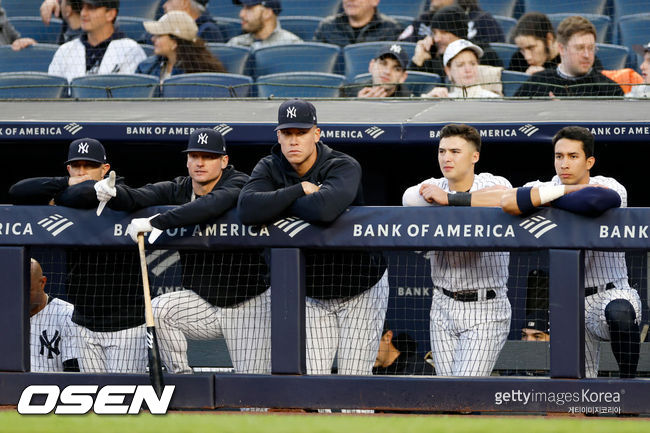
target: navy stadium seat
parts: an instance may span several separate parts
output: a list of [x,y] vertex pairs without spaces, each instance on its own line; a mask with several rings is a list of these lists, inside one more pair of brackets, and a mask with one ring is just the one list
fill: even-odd
[[216,20],[221,27],[224,31],[227,39],[230,39],[241,34],[242,34],[241,21],[237,18],[218,17]]
[[631,54],[628,65],[630,67],[635,67],[643,61],[642,46],[650,41],[650,34],[648,30],[650,29],[650,13],[639,14],[620,17],[617,27],[618,37],[618,45],[623,45],[629,48]]
[[524,83],[530,79],[530,75],[520,72],[505,70],[503,70],[501,74],[501,79],[503,87],[503,92],[504,96],[509,97],[513,96],[516,92]]
[[216,57],[220,60],[225,67],[228,73],[237,74],[243,74],[245,69],[246,64],[250,54],[249,48],[237,46],[230,46],[226,44],[218,43],[208,43],[207,46],[208,50]]
[[252,56],[254,57],[255,69],[255,76],[259,76],[287,72],[316,72],[331,73],[335,65],[341,49],[335,45],[316,42],[304,42],[302,43],[286,44],[263,47],[253,51]]
[[497,54],[502,61],[505,69],[508,68],[513,54],[520,50],[517,46],[513,44],[499,43],[491,43],[490,46]]
[[394,42],[384,41],[382,42],[371,42],[347,45],[343,49],[343,56],[345,64],[345,76],[350,82],[357,75],[367,72],[369,63],[377,54],[382,47],[388,44],[397,44],[406,50],[409,60],[415,52],[415,43],[401,42]]
[[[610,32],[611,18],[605,15],[587,14],[580,14],[589,20],[595,26],[597,34],[596,42],[603,43],[610,40]],[[559,13],[555,14],[549,14],[547,15],[556,30],[561,21],[570,16],[575,15],[571,13]]]
[[2,0],[0,4],[5,10],[7,16],[11,21],[11,17],[24,16],[40,17],[40,7],[42,3],[42,0]]
[[154,20],[161,0],[120,0],[119,16],[128,17],[136,17],[145,18],[148,20]]
[[159,84],[158,78],[150,75],[138,74],[102,74],[98,75],[88,75],[75,78],[70,82],[71,96],[75,98],[149,98],[153,96]]
[[628,60],[629,49],[625,46],[608,44],[597,44],[598,49],[597,56],[601,62],[605,70],[613,70],[625,68]]
[[21,72],[26,71],[47,72],[52,59],[59,46],[52,44],[37,44],[18,51],[13,51],[10,46],[0,46],[0,72]]
[[401,29],[404,29],[413,23],[414,19],[415,18],[411,16],[397,15],[391,15],[390,17],[397,21]]
[[118,16],[116,22],[117,30],[123,32],[127,37],[132,39],[139,43],[151,43],[151,35],[148,34],[145,29],[143,23],[148,20],[144,18],[132,17],[126,17]]
[[486,11],[491,13],[493,16],[496,15],[507,17],[514,17],[515,9],[518,0],[481,0],[480,3],[481,8]]
[[650,13],[650,2],[646,1],[636,0],[613,0],[614,6],[614,19],[617,20],[623,16]]
[[238,18],[242,6],[233,4],[231,0],[213,0],[208,2],[207,7],[208,11],[219,21],[220,17],[231,18]]
[[68,85],[66,78],[53,76],[38,72],[26,72],[22,73],[16,72],[10,73],[0,73],[0,98],[60,98],[64,96]]
[[27,37],[35,39],[38,43],[45,43],[54,44],[58,43],[58,39],[61,32],[62,20],[58,18],[52,18],[49,25],[45,25],[42,21],[40,17],[11,17],[10,22],[20,34],[23,37]]
[[[414,71],[408,71],[407,78],[403,85],[407,87],[412,95],[417,96],[428,92],[435,87],[442,83],[441,77],[437,74]],[[365,83],[371,81],[371,73],[358,74],[354,79],[354,83]]]
[[339,97],[340,88],[345,81],[345,77],[341,75],[315,72],[291,72],[259,76],[256,82],[258,91],[258,96],[263,97],[298,97],[302,98],[323,97]]
[[381,1],[378,7],[379,11],[384,14],[390,16],[395,15],[417,17],[428,7],[429,2],[426,0],[381,0]]
[[[325,17],[337,13],[340,4],[340,0],[282,0],[282,12],[280,16],[311,16],[324,18]],[[384,0],[382,0],[381,9]]]
[[282,28],[296,35],[305,41],[312,41],[315,31],[322,20],[322,17],[302,16],[280,16],[279,20]]
[[548,14],[561,13],[584,14],[604,14],[607,0],[524,0],[525,11],[529,12],[533,11]]
[[503,16],[495,15],[494,18],[500,26],[503,32],[506,41],[510,41],[509,36],[512,30],[516,25],[518,21],[513,18]]
[[195,73],[193,74],[183,74],[172,76],[164,80],[162,88],[162,96],[173,98],[222,97],[247,97],[253,81],[251,77],[237,74],[217,73]]

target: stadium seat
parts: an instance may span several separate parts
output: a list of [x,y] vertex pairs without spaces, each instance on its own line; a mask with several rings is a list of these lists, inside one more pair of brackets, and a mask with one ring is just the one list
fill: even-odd
[[499,43],[491,43],[490,46],[497,53],[499,57],[502,61],[505,69],[508,68],[513,54],[520,50],[517,46],[513,44]]
[[[601,43],[611,40],[609,29],[610,31],[611,18],[605,15],[587,14],[586,13],[581,15],[586,18],[595,26],[597,34],[596,42]],[[561,21],[570,16],[575,15],[571,13],[559,13],[555,14],[548,14],[548,17],[556,30]]]
[[507,40],[508,42],[510,33],[516,25],[518,21],[513,18],[503,16],[495,15],[494,18],[500,26],[504,34],[506,42]]
[[[128,17],[135,17],[144,18],[148,20],[154,20],[160,4],[162,0],[121,0],[119,12],[119,16]],[[165,0],[162,1],[163,4]]]
[[623,16],[650,13],[650,2],[637,0],[638,1],[624,0],[613,0],[614,6],[614,19],[617,20]]
[[403,0],[381,0],[378,8],[381,13],[391,16],[395,15],[417,17],[425,10],[429,3],[427,0],[411,0],[407,1]]
[[42,0],[2,0],[0,4],[5,10],[6,13],[10,20],[14,17],[25,16],[40,17],[40,7],[42,3]]
[[208,11],[219,21],[221,17],[230,18],[238,18],[242,5],[236,5],[231,1],[221,0],[213,1],[208,1],[207,7]]
[[338,97],[340,89],[346,78],[342,75],[314,72],[292,72],[260,76],[256,81],[259,97],[298,97],[302,98],[323,97]]
[[52,18],[49,25],[45,25],[42,21],[40,17],[12,17],[10,20],[11,23],[21,35],[21,37],[27,37],[35,39],[38,43],[45,43],[54,44],[58,43],[58,38],[61,32],[62,20],[58,18]]
[[247,47],[231,46],[220,43],[208,43],[207,46],[208,50],[223,63],[228,73],[237,74],[243,74],[248,58],[249,60],[250,51]]
[[147,56],[148,57],[154,55],[154,47],[153,45],[145,44],[139,44],[140,46],[144,51]]
[[0,99],[11,98],[60,98],[64,96],[68,85],[66,78],[53,76],[38,72],[25,72],[23,73],[0,73]]
[[312,40],[316,29],[322,20],[320,17],[304,16],[280,16],[279,20],[282,28],[295,34],[305,41],[310,41]]
[[597,56],[601,62],[605,70],[612,70],[621,69],[626,67],[629,51],[627,47],[619,45],[605,44],[597,44],[598,49]]
[[650,39],[650,35],[649,31],[650,27],[650,13],[645,13],[643,14],[628,15],[620,18],[618,24],[618,44],[626,46],[632,50],[637,47],[634,45],[645,45]]
[[242,34],[241,21],[237,18],[230,18],[220,17],[216,19],[218,23],[224,31],[226,35],[227,39],[230,39],[241,34]]
[[[441,77],[437,74],[414,71],[408,71],[408,75],[404,84],[409,90],[412,95],[417,96],[428,92],[442,82]],[[370,73],[366,73],[355,76],[354,83],[364,83],[368,82],[372,79]]]
[[74,98],[152,98],[159,84],[158,78],[150,75],[138,74],[106,74],[104,75],[89,75],[75,78],[70,82],[71,96]]
[[415,18],[411,16],[397,15],[391,15],[390,17],[397,21],[401,29],[404,29],[413,23],[414,19]]
[[[325,17],[337,13],[340,4],[340,0],[282,0],[282,15],[289,16],[311,16],[324,18]],[[381,8],[385,0],[382,0],[382,4]]]
[[374,58],[381,47],[387,44],[397,44],[407,51],[409,59],[412,57],[415,51],[415,43],[401,42],[387,42],[371,42],[347,45],[343,49],[343,56],[345,64],[345,75],[349,82],[353,80],[355,76],[363,73],[368,72],[368,67],[370,60]]
[[23,72],[28,71],[47,72],[52,59],[59,46],[52,44],[37,44],[18,51],[13,51],[10,46],[0,46],[0,72]]
[[162,88],[162,97],[177,98],[189,98],[206,97],[210,98],[237,97],[247,97],[253,82],[251,77],[237,74],[217,73],[196,73],[194,74],[183,74],[172,76],[164,80]]
[[255,76],[259,76],[287,72],[316,72],[331,73],[335,65],[337,59],[340,53],[340,48],[335,45],[316,42],[305,42],[302,43],[275,45],[267,47],[263,47],[253,51],[252,56],[254,57],[255,69]]
[[501,74],[501,79],[503,87],[503,92],[504,96],[508,97],[512,97],[521,86],[525,82],[529,80],[530,76],[524,73],[515,71],[503,70]]
[[525,11],[529,12],[533,11],[540,12],[547,14],[563,13],[582,14],[604,14],[607,0],[524,0]]
[[151,43],[151,36],[146,31],[143,24],[147,19],[135,17],[130,17],[118,16],[116,22],[117,29],[122,32],[128,37],[140,43]]
[[480,3],[481,8],[486,11],[491,13],[493,16],[496,15],[507,17],[514,17],[515,9],[518,0],[481,0]]

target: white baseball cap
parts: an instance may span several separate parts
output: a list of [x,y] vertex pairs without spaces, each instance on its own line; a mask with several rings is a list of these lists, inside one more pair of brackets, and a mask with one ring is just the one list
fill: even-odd
[[170,11],[164,15],[157,21],[147,21],[143,23],[146,30],[153,35],[164,35],[169,34],[188,41],[193,41],[197,38],[198,28],[196,22],[190,15],[182,11]]
[[446,49],[443,56],[443,62],[444,66],[448,66],[449,62],[461,52],[468,49],[474,51],[478,58],[482,57],[483,51],[480,47],[467,40],[463,39],[459,39],[449,44]]

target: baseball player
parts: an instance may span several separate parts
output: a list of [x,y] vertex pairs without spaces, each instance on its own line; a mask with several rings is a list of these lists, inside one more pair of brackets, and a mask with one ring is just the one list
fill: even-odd
[[[151,300],[163,362],[169,371],[176,373],[192,373],[187,357],[187,339],[206,340],[225,337],[235,371],[242,373],[270,373],[270,290],[265,282],[266,266],[261,252],[235,251],[180,252],[184,290],[161,295]],[[191,135],[186,149],[188,176],[180,176],[171,181],[149,184],[137,189],[122,184],[112,188],[107,180],[96,183],[97,198],[101,201],[108,200],[108,206],[117,210],[132,211],[153,205],[180,205],[172,210],[146,218],[133,219],[127,231],[136,242],[138,234],[195,224],[216,218],[235,206],[241,189],[248,179],[247,175],[234,169],[229,163],[225,141],[220,133],[212,129],[197,129]],[[150,243],[154,234],[149,234]]]
[[[132,252],[98,248],[71,248],[66,250],[67,262],[67,273],[66,288],[68,299],[74,306],[72,321],[78,325],[80,343],[79,352],[79,364],[82,372],[146,372],[147,356],[145,341],[144,310],[139,259],[136,251]],[[11,186],[10,193],[17,204],[55,204],[78,208],[95,208],[98,204],[93,186],[107,174],[110,168],[103,145],[97,140],[90,138],[82,138],[73,141],[69,147],[66,165],[69,176],[25,179]]]
[[[259,224],[268,223],[290,215],[311,223],[328,223],[336,219],[349,205],[362,205],[361,168],[357,161],[345,154],[331,149],[320,141],[321,130],[317,127],[316,107],[303,100],[295,99],[284,102],[279,106],[277,133],[278,143],[271,150],[271,154],[259,161],[239,197],[238,208],[243,224]],[[371,375],[382,332],[388,297],[388,286],[386,266],[382,256],[368,252],[309,250],[305,252],[306,270],[306,341],[307,373],[329,375],[337,352],[339,374]]]
[[[619,366],[621,378],[635,378],[639,357],[641,303],[637,291],[629,286],[624,252],[585,251],[585,364],[587,377],[597,377],[600,341],[611,341],[612,349]],[[508,191],[503,195],[502,206],[505,211],[515,215],[529,212],[537,206],[548,204],[558,208],[589,216],[596,216],[608,209],[627,206],[627,193],[625,188],[613,178],[601,176],[591,176],[590,172],[595,163],[594,150],[594,138],[588,129],[575,126],[562,128],[553,138],[556,175],[548,182],[535,181],[527,183],[524,187]]]
[[[430,339],[437,374],[445,376],[486,376],[490,374],[508,335],[511,315],[511,308],[507,295],[509,252],[454,251],[433,251],[428,254],[431,264],[431,272],[434,288],[430,313]],[[443,177],[429,179],[407,189],[403,195],[403,206],[449,205],[454,206],[498,206],[501,194],[511,185],[505,178],[486,173],[475,174],[475,164],[479,161],[481,145],[480,135],[474,128],[466,125],[449,124],[442,129],[438,153],[438,161]],[[481,190],[484,194],[473,194]]]
[[32,372],[57,372],[66,371],[79,372],[78,353],[79,343],[77,339],[77,327],[71,321],[73,306],[67,302],[47,295],[44,291],[47,279],[43,274],[40,264],[35,259],[31,259],[30,272],[30,362]]

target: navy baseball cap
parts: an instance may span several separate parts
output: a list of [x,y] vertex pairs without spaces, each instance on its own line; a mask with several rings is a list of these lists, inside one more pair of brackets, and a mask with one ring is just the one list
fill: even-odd
[[249,6],[253,6],[259,4],[265,7],[272,9],[275,15],[279,15],[281,13],[282,9],[280,0],[232,0],[233,4],[240,5]]
[[120,5],[120,1],[118,0],[82,0],[82,4],[83,3],[89,4],[96,7],[105,7],[109,9],[115,9],[119,10]]
[[68,158],[65,164],[68,164],[73,161],[90,161],[102,164],[106,164],[106,155],[104,147],[98,140],[90,138],[81,138],[70,143],[68,153]]
[[275,130],[279,130],[291,128],[309,129],[317,124],[316,110],[313,104],[300,99],[292,99],[281,104],[278,111],[278,125]]
[[403,69],[406,70],[409,60],[408,54],[407,54],[405,49],[400,45],[396,43],[388,44],[382,47],[379,51],[375,59],[379,59],[385,56],[389,55],[395,58]]
[[186,150],[182,151],[185,153],[192,152],[204,152],[225,155],[227,154],[225,140],[221,133],[213,129],[204,128],[194,130],[190,136]]

